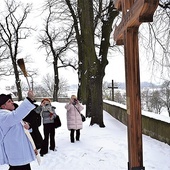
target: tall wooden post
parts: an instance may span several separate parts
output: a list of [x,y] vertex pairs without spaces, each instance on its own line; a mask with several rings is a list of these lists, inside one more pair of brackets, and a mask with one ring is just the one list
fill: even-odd
[[139,27],[142,22],[153,22],[153,15],[158,5],[159,0],[115,0],[115,6],[118,10],[122,11],[122,20],[118,27],[115,28],[114,38],[118,46],[124,44],[125,60],[126,89],[127,99],[127,104],[128,126],[128,160],[129,158],[128,166],[128,170],[144,170],[143,161],[142,137],[142,131],[141,110],[140,87],[140,75],[139,60],[138,37],[138,31]]

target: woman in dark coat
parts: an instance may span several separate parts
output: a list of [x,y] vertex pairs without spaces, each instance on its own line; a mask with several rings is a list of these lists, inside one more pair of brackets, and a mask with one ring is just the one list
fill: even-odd
[[[40,149],[42,144],[43,140],[42,136],[39,130],[39,126],[41,125],[41,118],[40,114],[36,113],[34,109],[23,119],[23,120],[29,123],[30,129],[29,128],[30,132],[30,133],[33,139],[37,149]],[[37,107],[39,105],[35,104],[33,104]]]

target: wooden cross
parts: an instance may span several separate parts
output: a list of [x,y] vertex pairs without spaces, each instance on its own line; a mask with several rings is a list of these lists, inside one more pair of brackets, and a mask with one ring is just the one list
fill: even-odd
[[139,27],[142,22],[153,22],[153,15],[158,5],[159,0],[115,0],[115,8],[122,12],[122,20],[118,27],[116,27],[114,34],[114,38],[117,45],[124,45],[125,58],[126,88],[127,102],[128,128],[127,126],[128,132],[128,170],[144,170],[143,163],[142,139],[142,129],[141,110],[140,87],[140,74],[139,61],[138,38],[138,31]]
[[112,90],[112,101],[114,101],[114,89],[118,89],[118,87],[116,86],[114,86],[114,81],[112,79],[112,86],[107,88],[111,88]]

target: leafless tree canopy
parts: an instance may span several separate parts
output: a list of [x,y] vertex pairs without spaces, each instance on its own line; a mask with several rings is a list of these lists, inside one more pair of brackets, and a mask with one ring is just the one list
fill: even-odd
[[170,57],[169,59],[170,53],[170,1],[163,1],[163,0],[159,2],[159,6],[156,11],[154,15],[154,19],[153,23],[143,24],[140,32],[140,41],[143,48],[144,46],[144,50],[142,50],[142,57],[144,57],[147,59],[148,67],[152,72],[152,77],[156,77],[157,79],[168,80],[170,76]]
[[[9,74],[13,73],[15,75],[16,85],[18,93],[18,99],[22,101],[22,95],[20,83],[19,73],[17,65],[17,56],[20,51],[19,44],[19,43],[22,39],[26,39],[30,34],[31,27],[30,27],[25,24],[25,19],[26,21],[27,17],[31,10],[31,5],[27,3],[24,7],[22,3],[18,3],[13,0],[10,1],[5,1],[5,9],[1,12],[0,19],[0,44],[2,47],[0,50],[0,54],[1,60],[2,60],[9,64],[9,69],[4,68],[4,70],[0,70],[1,71],[3,71],[3,73],[7,73]],[[10,70],[14,69],[13,70],[13,71]]]

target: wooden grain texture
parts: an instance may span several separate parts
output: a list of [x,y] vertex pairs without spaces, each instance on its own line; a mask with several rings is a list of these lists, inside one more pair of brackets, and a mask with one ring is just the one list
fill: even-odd
[[127,102],[127,112],[128,138],[128,170],[144,170],[143,161],[143,157],[142,134],[142,122],[141,109],[140,86],[140,77],[139,58],[138,35],[139,26],[140,26],[142,22],[153,22],[153,15],[158,5],[159,0],[115,0],[115,6],[118,10],[122,11],[122,20],[115,30],[114,35],[114,39],[117,45],[124,45],[125,61],[126,88]]
[[133,5],[132,4],[130,9],[130,2],[128,4],[128,0],[118,0],[114,3],[116,4],[115,7],[116,7],[122,11],[124,11],[122,15],[123,17],[121,23],[116,28],[114,34],[114,40],[115,40],[117,45],[124,45],[119,43],[123,43],[123,39],[124,31],[129,27],[139,27],[142,22],[152,22],[153,20],[153,15],[158,5],[159,0],[136,0]]

